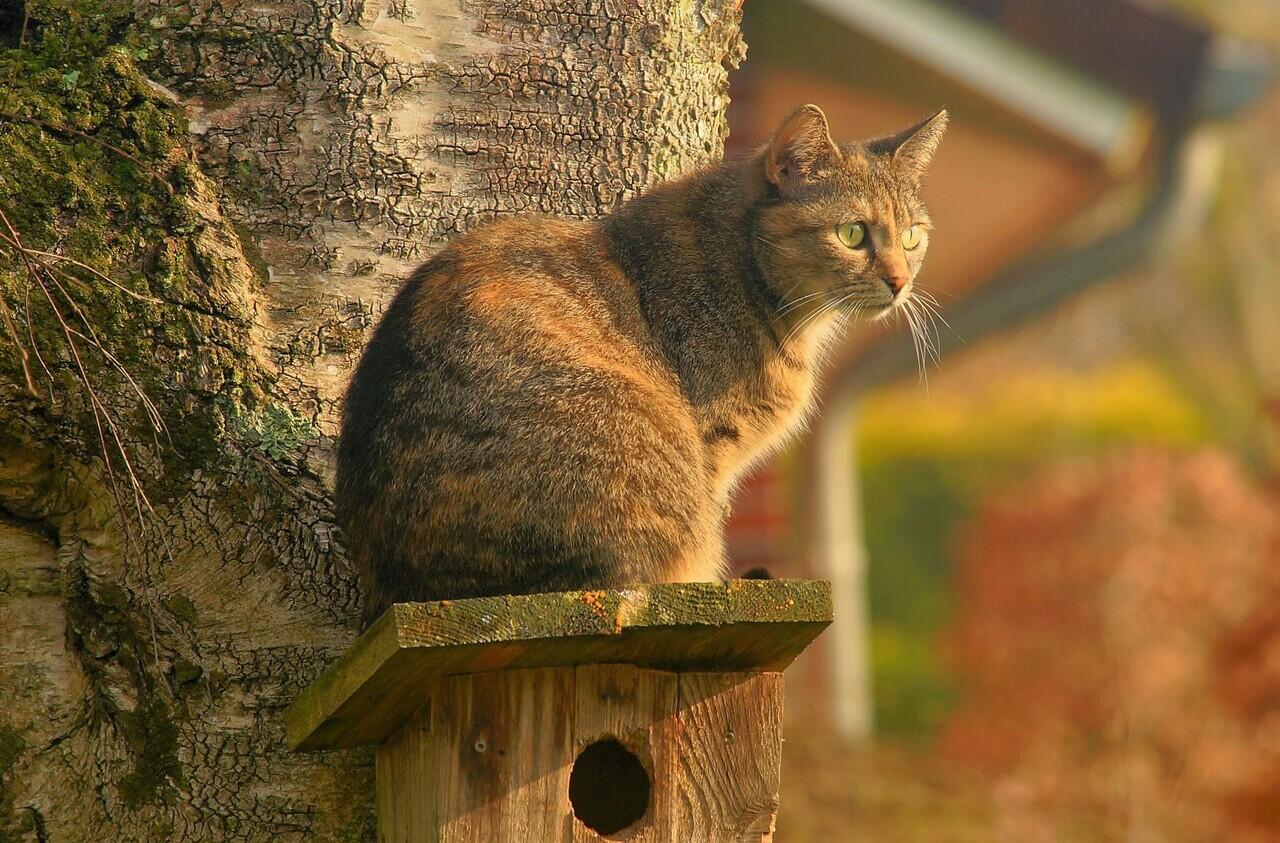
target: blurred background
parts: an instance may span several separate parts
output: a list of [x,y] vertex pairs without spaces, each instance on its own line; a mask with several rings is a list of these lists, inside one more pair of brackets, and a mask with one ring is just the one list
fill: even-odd
[[946,106],[953,120],[924,188],[936,228],[919,282],[941,304],[936,349],[922,373],[905,324],[857,328],[831,362],[818,418],[803,441],[751,477],[735,503],[729,544],[740,570],[763,564],[777,576],[827,576],[835,587],[838,622],[788,675],[788,733],[779,839],[789,841],[1280,841],[1280,222],[1280,3],[1275,0],[750,0],[743,9],[749,59],[732,80],[731,145],[741,152],[763,142],[786,112],[806,101],[823,106],[838,139],[886,135]]

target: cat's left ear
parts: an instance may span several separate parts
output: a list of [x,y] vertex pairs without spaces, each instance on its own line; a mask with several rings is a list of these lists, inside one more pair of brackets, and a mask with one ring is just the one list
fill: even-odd
[[948,112],[944,109],[916,124],[892,136],[874,141],[869,145],[874,151],[889,154],[894,165],[917,183],[922,177],[936,151],[948,124]]

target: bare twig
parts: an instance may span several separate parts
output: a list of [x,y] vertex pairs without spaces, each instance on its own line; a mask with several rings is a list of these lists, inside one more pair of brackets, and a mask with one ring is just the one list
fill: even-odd
[[30,354],[22,344],[18,336],[11,312],[6,302],[0,297],[0,313],[3,317],[6,329],[14,343],[16,349],[18,353],[26,388],[29,394],[37,398],[39,394],[30,369]]
[[[29,254],[45,259],[68,263],[90,273],[95,277],[107,283],[122,292],[136,299],[150,303],[163,304],[162,300],[133,291],[93,267],[71,257],[28,248]],[[79,283],[77,279],[51,267],[48,268],[68,279],[72,279]],[[0,238],[7,239],[1,231]]]
[[31,304],[30,293],[32,284],[29,278],[24,290],[24,312],[27,331],[31,344],[31,350],[40,364],[46,376],[49,392],[50,402],[53,403],[53,377],[52,373],[40,352],[39,346],[34,333],[34,328],[31,317]]
[[124,149],[109,143],[93,135],[71,127],[56,125],[38,118],[10,113],[0,113],[1,118],[20,121],[38,126],[56,134],[66,134],[75,136],[97,144],[120,156],[129,160],[138,166],[152,179],[163,185],[171,195],[176,193],[174,187],[150,166]]
[[157,408],[129,371],[99,338],[92,322],[58,280],[60,278],[83,287],[82,282],[47,262],[42,258],[59,259],[90,272],[96,277],[105,281],[115,288],[137,299],[154,303],[162,303],[158,299],[140,294],[128,289],[98,270],[77,260],[26,247],[21,241],[1,207],[0,218],[10,233],[0,232],[0,241],[21,252],[29,267],[33,265],[44,272],[83,324],[89,335],[73,330],[76,336],[90,343],[101,352],[108,362],[128,383],[138,397],[146,412],[154,435],[162,433],[172,442],[162,417]]
[[[8,233],[0,232],[0,241],[14,250],[25,267],[29,281],[42,293],[63,333],[78,376],[87,393],[112,496],[121,515],[126,548],[133,538],[125,502],[117,480],[112,451],[118,452],[120,462],[128,476],[139,526],[144,536],[147,532],[146,513],[154,513],[154,509],[146,495],[129,455],[120,428],[107,406],[98,395],[81,354],[77,338],[99,350],[114,369],[122,374],[138,395],[146,411],[154,433],[165,429],[158,410],[128,370],[102,343],[87,316],[57,278],[66,274],[40,257],[49,254],[26,248],[4,209],[0,206],[0,221]],[[84,333],[69,324],[51,291],[47,280],[66,302],[85,328]],[[31,323],[29,284],[27,311],[28,332],[33,346],[39,356]],[[52,375],[42,359],[38,359],[52,382]],[[88,267],[96,276],[102,274]]]

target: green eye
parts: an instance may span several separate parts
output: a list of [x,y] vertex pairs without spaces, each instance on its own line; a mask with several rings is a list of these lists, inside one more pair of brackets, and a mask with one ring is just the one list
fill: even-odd
[[923,238],[923,231],[919,225],[911,225],[901,234],[901,239],[904,249],[909,250],[914,250],[919,246]]
[[842,244],[848,248],[855,248],[861,245],[865,239],[866,233],[866,229],[864,224],[860,222],[854,222],[838,225],[836,231],[837,235]]

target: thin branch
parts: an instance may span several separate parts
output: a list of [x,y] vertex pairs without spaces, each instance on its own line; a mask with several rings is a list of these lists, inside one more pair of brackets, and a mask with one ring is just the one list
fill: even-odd
[[[139,293],[124,286],[95,268],[71,257],[34,249],[26,249],[30,254],[43,258],[69,263],[92,274],[97,278],[105,282],[124,293],[136,299],[157,304],[165,304],[162,300]],[[53,267],[46,267],[51,270],[58,272],[65,279],[73,279],[78,282],[74,277],[60,271]],[[8,239],[1,231],[0,239]]]
[[[81,379],[89,396],[106,464],[110,467],[108,450],[101,424],[105,421],[130,479],[134,494],[134,503],[140,522],[145,533],[145,517],[141,507],[144,502],[149,511],[154,511],[142,490],[140,482],[135,473],[118,429],[105,405],[98,396],[93,386],[74,339],[73,332],[58,308],[47,288],[40,284],[41,288],[66,336],[67,342]],[[114,477],[109,469],[108,474],[114,487]]]
[[22,344],[18,336],[11,312],[6,302],[0,297],[0,313],[3,317],[5,325],[18,353],[27,391],[33,397],[39,396],[30,368],[30,354]]
[[53,374],[40,352],[39,346],[34,333],[34,328],[31,316],[32,312],[30,294],[32,283],[29,276],[24,291],[24,313],[28,336],[31,342],[31,350],[40,364],[46,376],[46,381],[49,392],[49,398],[51,405],[54,400],[53,386],[54,380]]
[[[86,316],[54,276],[50,266],[36,259],[23,244],[19,235],[1,206],[0,221],[8,231],[8,236],[2,239],[16,249],[27,270],[28,277],[42,292],[62,330],[80,379],[87,392],[112,495],[122,519],[126,549],[133,538],[127,511],[116,477],[107,436],[108,431],[130,481],[134,507],[144,537],[147,533],[145,510],[154,514],[154,509],[147,497],[130,459],[119,428],[104,402],[99,398],[80,353],[76,340],[77,336],[93,343],[123,372],[125,368],[103,347]],[[89,337],[69,325],[41,276],[42,270],[84,323],[91,336]],[[150,401],[143,396],[150,417],[154,420],[158,415]],[[126,377],[141,392],[140,388],[126,371]],[[28,327],[30,332],[30,306],[28,302]]]
[[[55,276],[59,276],[66,280],[78,282],[75,278],[32,255],[61,258],[62,256],[25,247],[1,207],[0,218],[10,233],[0,232],[0,241],[9,243],[11,247],[24,252],[24,257],[44,271],[76,314],[88,332],[88,336],[78,331],[76,335],[89,342],[100,351],[116,371],[129,383],[146,411],[154,436],[162,432],[173,443],[162,417],[157,408],[129,371],[101,341],[91,321]],[[67,262],[83,268],[117,288],[139,299],[157,303],[163,303],[158,300],[135,293],[94,268],[68,257]]]
[[11,120],[17,120],[38,126],[56,134],[64,134],[76,136],[97,144],[120,156],[129,160],[138,166],[152,179],[163,185],[170,194],[176,194],[174,187],[151,167],[140,159],[123,149],[86,132],[70,127],[56,125],[34,117],[0,112],[0,117]]

